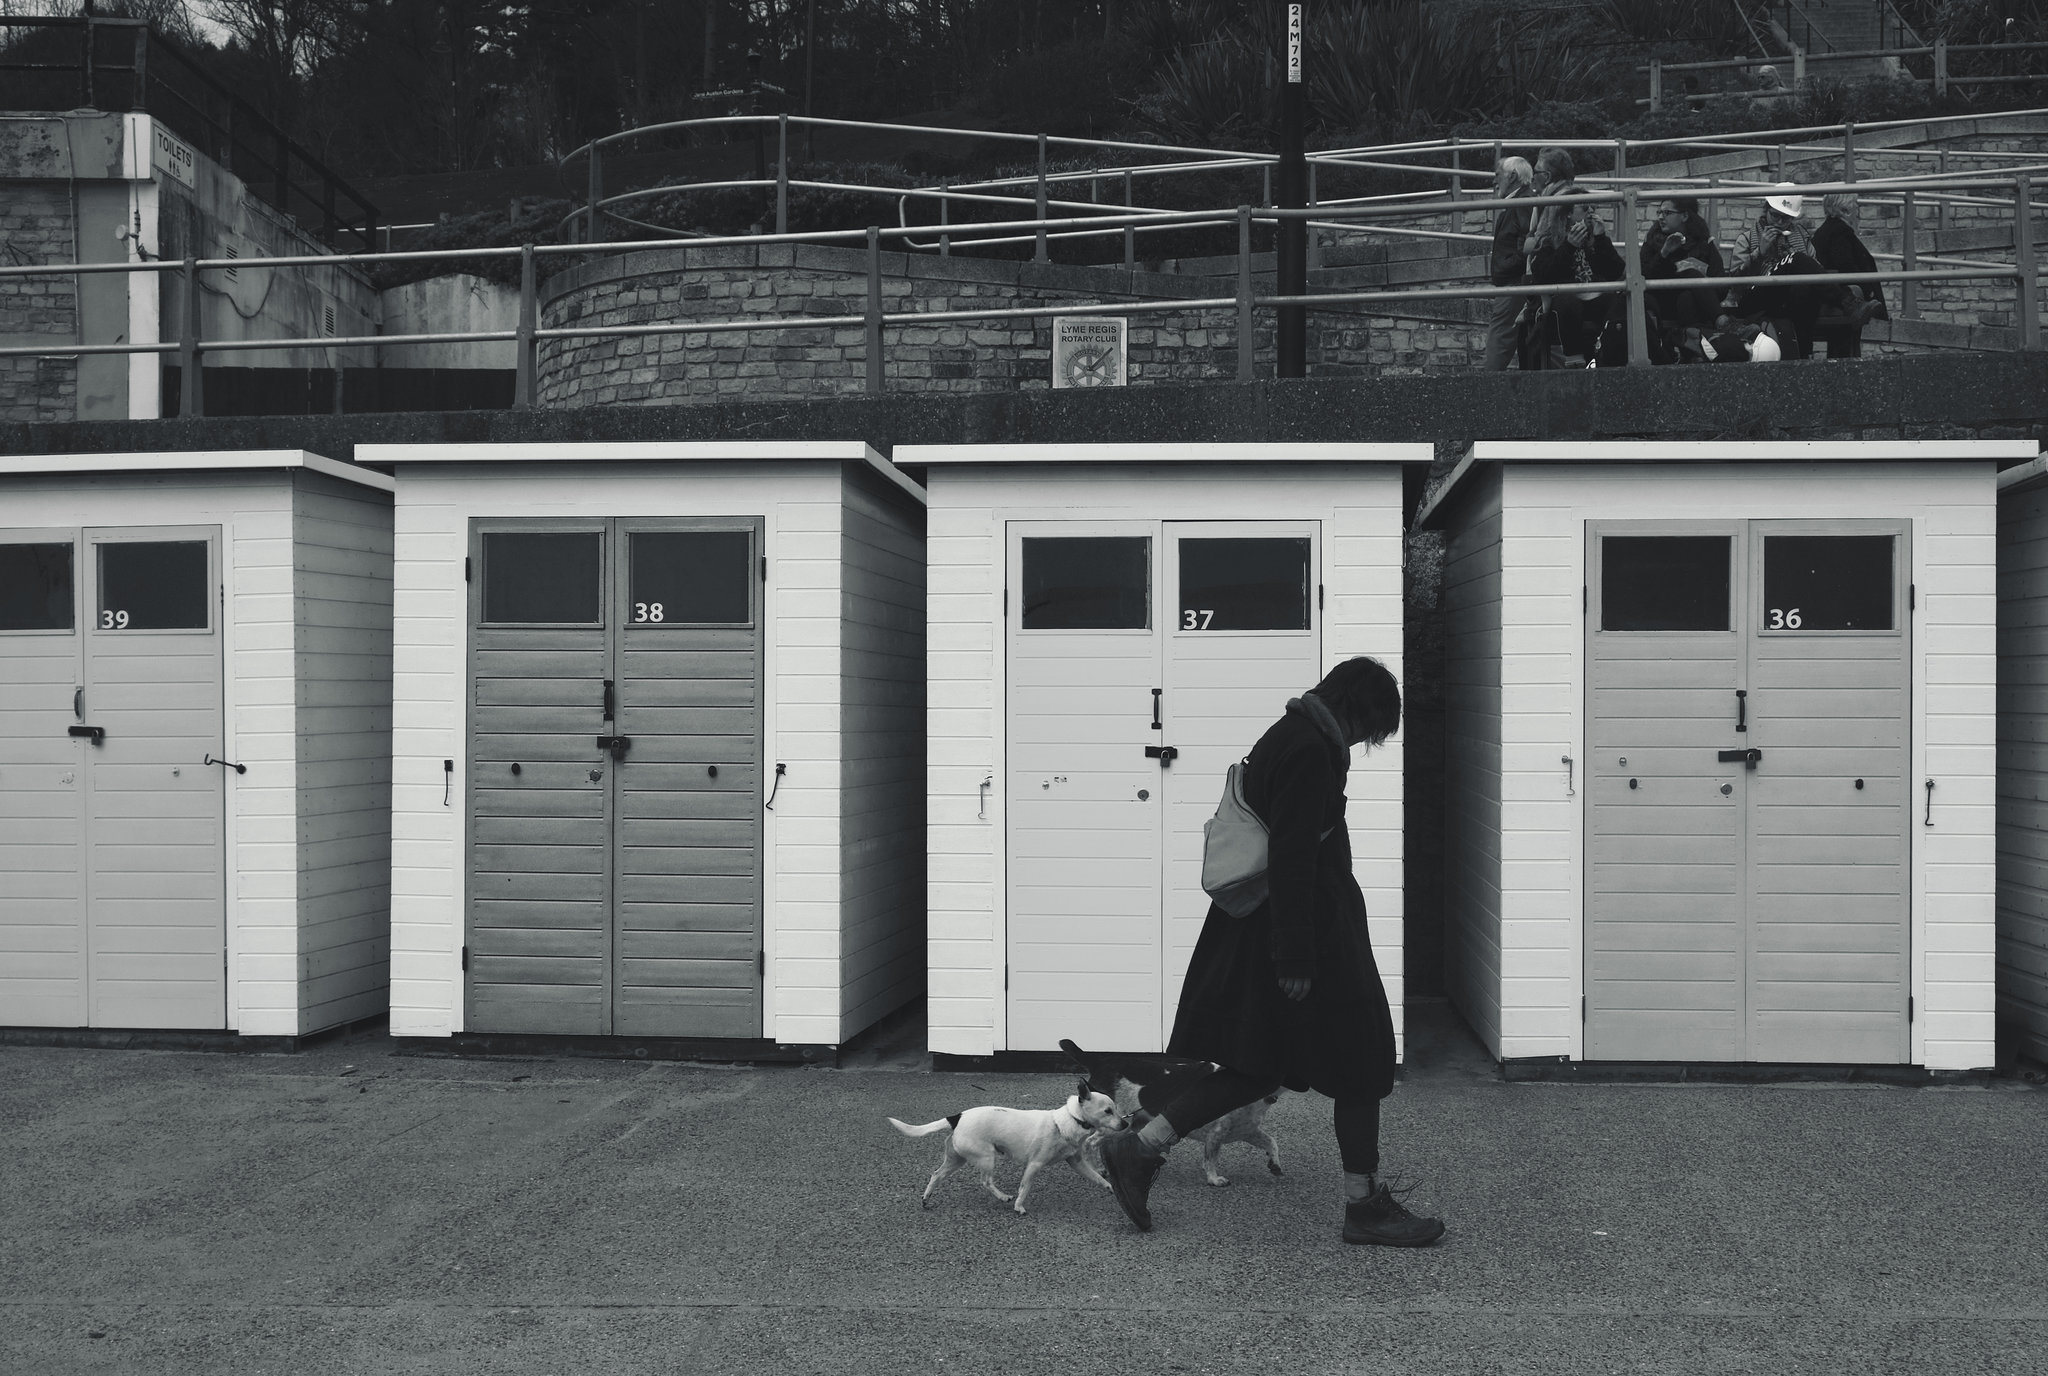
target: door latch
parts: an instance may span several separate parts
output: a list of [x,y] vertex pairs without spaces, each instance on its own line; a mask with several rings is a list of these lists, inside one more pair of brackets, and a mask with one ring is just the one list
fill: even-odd
[[1145,757],[1159,760],[1162,768],[1170,767],[1173,760],[1177,758],[1179,753],[1176,747],[1170,746],[1146,746],[1145,751]]
[[1722,762],[1740,762],[1745,764],[1748,769],[1754,770],[1764,754],[1759,748],[1747,748],[1745,749],[1725,749],[1717,752],[1717,761]]
[[623,735],[597,736],[596,744],[599,749],[608,750],[615,761],[623,761],[631,744],[630,738]]
[[72,737],[90,739],[95,746],[102,743],[106,734],[104,728],[98,726],[84,725],[72,725],[67,728],[67,734]]

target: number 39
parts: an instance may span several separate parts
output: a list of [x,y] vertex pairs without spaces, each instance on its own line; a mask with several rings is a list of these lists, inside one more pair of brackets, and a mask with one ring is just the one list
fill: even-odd
[[664,609],[662,603],[635,603],[635,622],[660,622],[664,620]]
[[1799,629],[1802,624],[1800,609],[1795,607],[1788,609],[1770,608],[1768,614],[1770,618],[1767,629]]
[[125,610],[102,610],[102,629],[124,629],[128,627],[130,622],[130,614]]

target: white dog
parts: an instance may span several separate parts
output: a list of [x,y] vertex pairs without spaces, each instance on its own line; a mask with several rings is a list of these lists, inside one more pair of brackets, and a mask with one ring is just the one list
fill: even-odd
[[1108,1190],[1110,1182],[1082,1156],[1084,1148],[1100,1133],[1122,1131],[1127,1125],[1114,1100],[1081,1080],[1065,1104],[1055,1110],[1028,1110],[994,1106],[975,1107],[916,1127],[891,1117],[887,1121],[905,1136],[921,1137],[943,1132],[950,1133],[938,1166],[921,1196],[921,1207],[928,1208],[931,1194],[945,1178],[964,1165],[972,1165],[981,1175],[988,1190],[999,1200],[1010,1203],[1013,1197],[1000,1190],[993,1177],[998,1154],[1022,1161],[1023,1174],[1012,1205],[1017,1214],[1026,1214],[1026,1200],[1038,1172],[1047,1165],[1063,1160],[1079,1174]]

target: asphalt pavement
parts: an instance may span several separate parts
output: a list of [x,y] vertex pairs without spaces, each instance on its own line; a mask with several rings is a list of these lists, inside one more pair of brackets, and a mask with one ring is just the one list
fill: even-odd
[[1438,1009],[1410,1017],[1425,1032],[1383,1118],[1387,1169],[1415,1180],[1410,1206],[1446,1218],[1444,1241],[1422,1252],[1346,1247],[1339,1239],[1341,1180],[1326,1100],[1289,1094],[1269,1114],[1287,1172],[1271,1177],[1251,1147],[1226,1148],[1224,1189],[1203,1182],[1196,1150],[1179,1149],[1154,1188],[1155,1232],[1136,1234],[1105,1191],[1062,1169],[1042,1176],[1028,1216],[1018,1218],[963,1172],[918,1209],[939,1141],[902,1139],[883,1117],[922,1121],[983,1102],[1052,1107],[1072,1086],[1060,1075],[930,1073],[911,1027],[861,1048],[838,1070],[563,1059],[457,1060],[401,1055],[386,1037],[358,1034],[288,1056],[0,1047],[0,1371],[10,1373],[825,1373],[971,1372],[1068,1373],[2048,1372],[2048,1092],[2011,1077],[1963,1086],[1506,1084]]

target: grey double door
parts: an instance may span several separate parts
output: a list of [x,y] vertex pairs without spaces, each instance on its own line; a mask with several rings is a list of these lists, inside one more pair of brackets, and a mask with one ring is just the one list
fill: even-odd
[[1589,1059],[1897,1064],[1909,1059],[1910,780],[1907,776],[1910,685],[1907,527],[1894,521],[1594,523],[1589,531],[1586,1054]]
[[473,521],[471,527],[466,1024],[471,1031],[634,1036],[753,1037],[761,1035],[763,802],[761,524],[757,519],[623,518]]
[[218,527],[0,530],[0,1025],[218,1030],[226,1025],[224,780],[220,541]]

